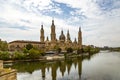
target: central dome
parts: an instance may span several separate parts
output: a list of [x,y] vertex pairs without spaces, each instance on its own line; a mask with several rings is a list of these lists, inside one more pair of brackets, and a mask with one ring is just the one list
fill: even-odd
[[63,31],[62,29],[61,34],[59,38],[60,41],[65,41],[65,34],[64,36]]

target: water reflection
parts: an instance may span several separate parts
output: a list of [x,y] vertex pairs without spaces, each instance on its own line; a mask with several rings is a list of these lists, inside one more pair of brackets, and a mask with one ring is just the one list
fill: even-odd
[[18,73],[17,74],[17,80],[120,80],[120,72],[119,68],[120,64],[120,53],[118,52],[104,52],[93,55],[89,55],[83,56],[76,58],[66,59],[68,60],[45,62],[23,62],[15,63],[11,66],[7,66],[5,67],[10,67],[16,69],[17,69]]
[[[67,76],[72,75],[73,71],[74,73],[73,69],[73,67],[75,71],[76,69],[77,74],[75,72],[76,77],[77,75],[80,80],[81,76],[82,70],[82,63],[83,57],[79,57],[77,58],[69,59],[61,61],[44,62],[23,62],[15,63],[10,67],[16,69],[17,69],[18,73],[25,73],[27,72],[28,74],[32,74],[36,71],[40,71],[39,75],[40,74],[42,75],[40,75],[42,80],[48,80],[46,79],[51,80],[61,80],[65,79],[66,80],[67,78]],[[50,75],[48,79],[48,76],[46,75],[51,74],[51,78]],[[23,79],[26,80],[28,79]],[[71,69],[72,67],[72,71]],[[74,75],[73,76],[74,78]]]

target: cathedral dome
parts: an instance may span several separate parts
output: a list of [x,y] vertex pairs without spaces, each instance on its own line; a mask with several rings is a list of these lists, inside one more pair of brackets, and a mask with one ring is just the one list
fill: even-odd
[[59,40],[65,40],[65,35],[63,34],[64,35],[60,35]]
[[61,31],[61,34],[59,38],[60,41],[65,41],[65,34],[64,36],[63,31]]

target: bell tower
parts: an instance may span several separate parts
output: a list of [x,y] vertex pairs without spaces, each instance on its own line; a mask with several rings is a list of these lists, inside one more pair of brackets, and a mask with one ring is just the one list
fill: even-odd
[[69,31],[68,29],[67,34],[67,42],[71,42]]
[[55,42],[56,40],[56,36],[55,29],[54,20],[52,20],[51,31],[51,36],[50,34],[51,38],[51,42]]
[[43,25],[41,25],[40,36],[40,41],[43,42],[44,42],[44,32]]
[[78,37],[78,44],[79,48],[82,48],[82,35],[81,28],[79,26]]

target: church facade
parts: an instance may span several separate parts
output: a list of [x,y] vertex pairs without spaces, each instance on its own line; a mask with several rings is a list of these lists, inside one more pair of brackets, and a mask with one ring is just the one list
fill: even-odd
[[44,49],[46,51],[51,50],[55,50],[57,48],[61,48],[63,50],[67,49],[65,48],[70,48],[70,47],[74,49],[81,49],[82,47],[82,35],[81,28],[79,28],[78,33],[77,41],[76,38],[72,43],[71,39],[70,34],[68,29],[67,33],[65,37],[63,30],[61,30],[61,35],[60,35],[58,40],[57,41],[56,34],[54,20],[52,20],[51,28],[50,41],[47,36],[46,41],[45,38],[43,25],[41,25],[40,34],[40,41],[29,41],[19,40],[13,41],[9,43],[8,47],[10,51],[15,51],[15,50],[19,51],[26,47],[27,43],[28,44],[34,45],[33,46],[38,48],[39,49]]

